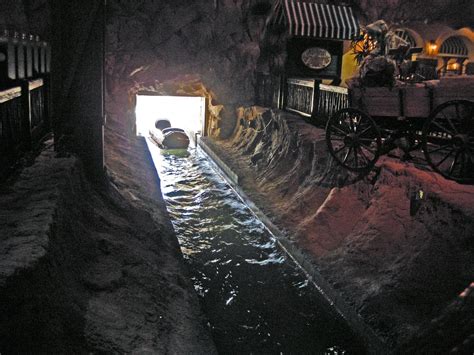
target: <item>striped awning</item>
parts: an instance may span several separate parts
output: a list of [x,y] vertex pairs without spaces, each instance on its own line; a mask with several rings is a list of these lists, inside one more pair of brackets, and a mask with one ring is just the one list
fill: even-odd
[[443,42],[439,51],[439,56],[450,57],[468,58],[468,50],[466,45],[463,40],[458,36],[450,37]]
[[351,39],[360,34],[359,24],[350,7],[346,6],[339,6],[299,0],[279,0],[276,5],[272,14],[271,23],[286,26],[290,35],[316,38],[345,40]]

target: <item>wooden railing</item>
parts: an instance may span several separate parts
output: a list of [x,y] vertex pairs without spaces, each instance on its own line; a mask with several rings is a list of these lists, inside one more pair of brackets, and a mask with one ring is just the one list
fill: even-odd
[[8,152],[13,150],[20,145],[23,136],[25,121],[22,119],[23,115],[23,101],[21,95],[21,87],[15,87],[10,89],[0,92],[0,116],[1,120],[0,127],[0,145],[2,153]]
[[45,83],[43,79],[39,79],[31,81],[25,81],[21,86],[17,86],[0,92],[0,147],[2,155],[14,152],[21,148],[29,148],[34,140],[38,139],[48,126],[47,108],[46,101],[47,96]]
[[30,128],[32,135],[33,139],[35,139],[41,131],[43,129],[48,125],[47,119],[48,114],[47,110],[48,108],[46,104],[47,95],[45,82],[42,78],[29,83],[30,110]]
[[318,122],[324,122],[333,114],[337,111],[348,106],[348,89],[343,87],[322,84],[317,79],[294,79],[292,78],[287,80],[286,101],[285,109],[295,112]]
[[0,34],[0,177],[3,177],[9,165],[15,162],[20,151],[30,150],[31,146],[36,142],[50,129],[49,118],[48,91],[51,54],[49,45],[45,42],[40,41],[37,36],[22,34],[14,31],[2,30]]
[[321,84],[319,84],[319,90],[316,110],[315,115],[319,120],[326,120],[336,112],[341,109],[349,106],[348,95],[348,89],[343,87]]
[[257,83],[255,92],[256,96],[256,103],[261,106],[268,107],[282,108],[282,102],[283,94],[282,90],[281,77],[274,75],[265,74],[261,73],[257,73]]
[[290,111],[296,112],[304,116],[311,117],[313,113],[314,104],[315,100],[315,94],[318,82],[314,79],[307,80],[303,79],[288,79],[287,82],[286,105],[285,108]]

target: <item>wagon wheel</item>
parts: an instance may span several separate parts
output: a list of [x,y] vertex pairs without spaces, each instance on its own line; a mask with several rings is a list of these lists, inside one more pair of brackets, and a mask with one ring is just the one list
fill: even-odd
[[449,101],[437,107],[430,115],[423,128],[423,148],[426,159],[433,169],[447,178],[461,182],[474,182],[474,103],[466,100]]
[[335,158],[336,162],[351,171],[361,172],[371,170],[380,155],[381,145],[381,137],[380,132],[375,122],[370,116],[359,110],[351,108],[346,108],[335,113],[328,121],[326,125],[326,139],[330,154]]

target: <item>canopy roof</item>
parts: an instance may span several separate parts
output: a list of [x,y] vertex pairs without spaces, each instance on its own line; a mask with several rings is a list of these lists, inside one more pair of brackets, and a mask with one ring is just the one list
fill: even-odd
[[270,23],[286,26],[290,35],[295,36],[329,39],[346,40],[351,39],[360,34],[359,24],[350,7],[346,6],[338,6],[300,0],[278,0],[271,16]]

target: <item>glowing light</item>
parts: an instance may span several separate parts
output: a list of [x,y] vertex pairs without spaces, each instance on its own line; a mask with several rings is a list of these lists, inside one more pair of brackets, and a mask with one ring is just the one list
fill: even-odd
[[431,55],[435,55],[437,51],[438,47],[434,40],[430,40],[428,44],[428,54]]
[[155,121],[158,119],[168,119],[171,123],[172,127],[176,127],[181,128],[187,131],[196,132],[202,130],[204,120],[205,98],[201,97],[163,96],[137,95],[136,117],[137,135],[148,136],[149,130],[154,128]]
[[457,59],[452,59],[448,61],[446,68],[447,71],[454,72],[459,72],[460,68],[461,68],[461,64],[460,63],[455,60]]

